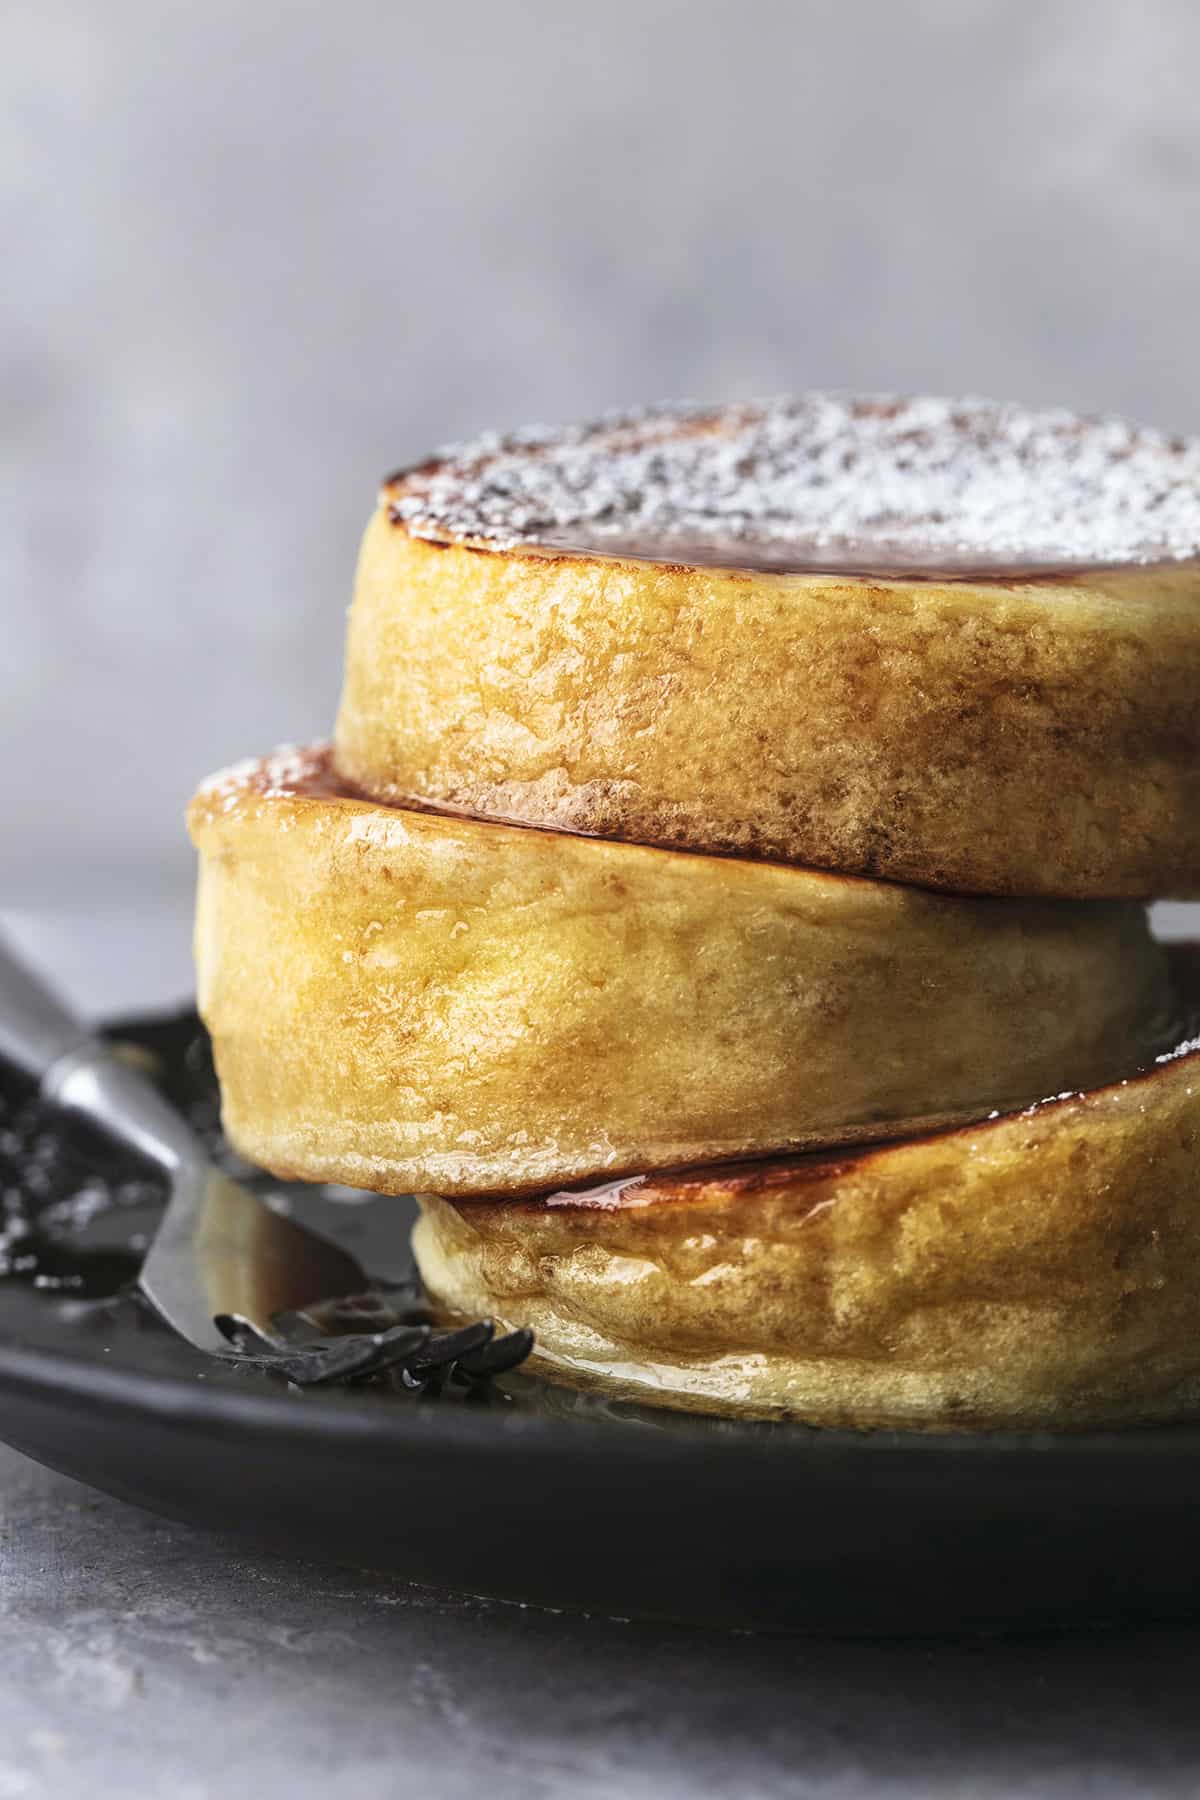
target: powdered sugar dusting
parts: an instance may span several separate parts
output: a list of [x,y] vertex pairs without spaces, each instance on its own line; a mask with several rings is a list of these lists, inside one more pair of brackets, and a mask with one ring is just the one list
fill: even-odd
[[202,782],[197,792],[223,810],[230,811],[247,792],[269,799],[290,797],[310,789],[325,778],[329,768],[330,744],[323,742],[305,746],[287,744],[279,746],[267,756],[244,759],[212,775]]
[[982,400],[906,399],[812,394],[712,411],[685,407],[616,415],[582,426],[486,435],[393,478],[384,491],[391,517],[416,537],[496,548],[570,549],[739,566],[980,573],[1178,561],[1200,556],[1200,440],[1176,439],[1111,418],[1086,419],[1062,410],[1036,411]]

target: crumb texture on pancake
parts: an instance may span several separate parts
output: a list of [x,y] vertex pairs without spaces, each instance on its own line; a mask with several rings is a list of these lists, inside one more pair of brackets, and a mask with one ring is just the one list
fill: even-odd
[[1200,447],[1122,425],[975,403],[848,401],[813,395],[793,403],[708,414],[666,412],[555,433],[482,440],[394,479],[385,489],[360,553],[335,742],[339,770],[369,794],[568,831],[701,851],[742,853],[963,892],[1085,898],[1200,896]]
[[202,859],[196,937],[200,1007],[213,1035],[227,1130],[240,1151],[279,1173],[398,1192],[524,1191],[636,1171],[893,1135],[905,1124],[947,1122],[1105,1079],[1161,1046],[1172,1023],[1172,984],[1141,907],[957,899],[764,863],[700,857],[400,810],[339,791],[326,752],[292,752],[207,782],[193,802],[190,825]]
[[460,1202],[425,1195],[413,1245],[426,1286],[447,1309],[535,1327],[542,1368],[555,1379],[602,1387],[651,1404],[839,1424],[955,1429],[1112,1426],[1200,1418],[1200,1054],[1193,1049],[1137,1079],[976,1126],[859,1152],[647,1178],[594,1203]]

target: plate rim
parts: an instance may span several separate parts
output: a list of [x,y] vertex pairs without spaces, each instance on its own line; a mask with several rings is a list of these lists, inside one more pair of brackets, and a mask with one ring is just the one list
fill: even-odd
[[75,1351],[20,1343],[5,1335],[0,1296],[0,1392],[15,1392],[71,1410],[83,1401],[110,1414],[138,1414],[180,1428],[216,1423],[248,1438],[290,1438],[302,1443],[363,1441],[418,1451],[434,1441],[439,1449],[528,1453],[533,1447],[556,1454],[565,1438],[614,1454],[614,1460],[661,1461],[663,1455],[768,1457],[792,1462],[851,1457],[949,1456],[954,1460],[1125,1460],[1189,1455],[1200,1460],[1200,1424],[1138,1427],[1110,1431],[955,1433],[819,1427],[778,1422],[776,1429],[762,1430],[763,1421],[673,1413],[669,1428],[654,1430],[652,1421],[634,1420],[617,1436],[612,1425],[589,1419],[401,1401],[393,1405],[372,1396],[321,1396],[207,1385],[200,1370],[190,1377],[141,1369]]

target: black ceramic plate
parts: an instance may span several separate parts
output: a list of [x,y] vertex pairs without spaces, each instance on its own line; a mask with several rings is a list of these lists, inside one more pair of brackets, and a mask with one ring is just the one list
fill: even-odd
[[[697,1418],[601,1401],[516,1374],[486,1395],[450,1386],[438,1400],[414,1398],[394,1385],[296,1392],[272,1376],[214,1365],[171,1337],[123,1289],[159,1199],[151,1179],[34,1110],[12,1089],[0,1090],[0,1181],[7,1223],[0,1243],[0,1436],[47,1464],[132,1502],[269,1547],[387,1568],[415,1580],[554,1606],[814,1631],[912,1633],[1093,1624],[1192,1614],[1200,1597],[1200,1429],[1151,1430],[1118,1434],[945,1437],[845,1433]],[[153,1055],[168,1088],[202,1128],[215,1128],[215,1092],[202,1033],[188,1015],[119,1028]],[[396,1275],[405,1261],[406,1210],[394,1200],[336,1204],[316,1190],[302,1190],[308,1218],[343,1237],[375,1273]]]

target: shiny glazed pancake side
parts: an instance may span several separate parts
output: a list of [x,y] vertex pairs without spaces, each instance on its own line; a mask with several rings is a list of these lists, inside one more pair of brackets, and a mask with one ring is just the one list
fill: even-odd
[[939,1429],[1113,1426],[1200,1418],[1200,1053],[1194,1050],[1142,1077],[975,1126],[868,1150],[654,1177],[539,1201],[458,1202],[425,1196],[413,1243],[425,1283],[446,1309],[534,1327],[543,1373],[576,1385],[598,1385],[649,1404],[844,1425]]
[[373,795],[613,838],[712,852],[731,851],[964,892],[1078,897],[1200,895],[1200,447],[1106,422],[971,403],[848,401],[821,396],[706,415],[674,412],[461,448],[388,482],[362,544],[335,745],[340,771]]
[[417,813],[354,798],[331,781],[326,754],[307,752],[249,765],[209,784],[192,803],[191,828],[202,857],[196,940],[200,1007],[213,1034],[227,1130],[244,1154],[282,1174],[351,1183],[388,1192],[526,1190],[612,1174],[895,1134],[899,1122],[960,1119],[1111,1075],[1172,1029],[1170,979],[1140,907],[963,899],[760,863],[694,856]]

